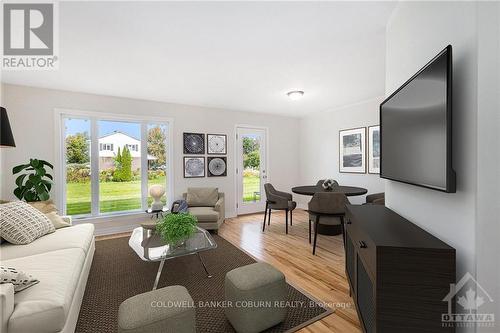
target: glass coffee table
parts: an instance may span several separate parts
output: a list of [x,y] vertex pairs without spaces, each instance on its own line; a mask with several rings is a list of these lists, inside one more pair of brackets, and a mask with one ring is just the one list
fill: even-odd
[[171,259],[187,255],[197,255],[206,273],[208,278],[212,277],[199,253],[206,250],[215,249],[217,245],[209,232],[201,228],[197,227],[195,232],[191,237],[187,239],[183,245],[174,247],[166,244],[157,233],[153,230],[146,229],[142,227],[139,227],[134,229],[129,240],[129,245],[143,261],[156,262],[160,262],[153,288],[154,291],[157,287],[165,261]]

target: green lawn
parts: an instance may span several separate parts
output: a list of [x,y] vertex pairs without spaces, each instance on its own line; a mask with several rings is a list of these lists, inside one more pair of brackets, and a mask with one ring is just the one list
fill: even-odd
[[245,202],[258,201],[260,200],[260,194],[254,195],[254,192],[260,192],[260,178],[261,177],[257,176],[248,175],[243,177],[243,201]]
[[[141,185],[140,181],[133,181],[129,182],[104,182],[100,183],[100,212],[103,213],[118,211],[135,210],[141,208]],[[91,191],[90,183],[67,183],[67,209],[66,213],[69,215],[74,215],[89,214],[91,209]],[[245,176],[243,180],[244,202],[251,202],[255,200],[260,200],[260,194],[254,196],[254,192],[260,192],[260,180],[258,176]],[[149,181],[149,185],[156,184],[165,184],[165,176]],[[148,204],[152,203],[152,198],[148,198]]]
[[[101,213],[141,209],[141,181],[132,181],[130,182],[104,182],[100,183],[100,209]],[[71,215],[90,214],[91,204],[90,183],[67,183],[67,214]],[[149,181],[149,185],[156,184],[165,184],[165,176]],[[152,198],[148,198],[148,203],[152,203]]]

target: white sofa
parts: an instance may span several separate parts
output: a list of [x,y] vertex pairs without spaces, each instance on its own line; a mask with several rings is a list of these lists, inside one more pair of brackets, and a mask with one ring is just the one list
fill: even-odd
[[81,224],[58,229],[53,233],[44,236],[27,245],[15,245],[3,242],[0,246],[0,261],[2,265],[16,268],[32,275],[41,282],[15,294],[12,284],[0,284],[0,333],[17,333],[74,332],[76,325],[95,249],[94,228],[93,224]]

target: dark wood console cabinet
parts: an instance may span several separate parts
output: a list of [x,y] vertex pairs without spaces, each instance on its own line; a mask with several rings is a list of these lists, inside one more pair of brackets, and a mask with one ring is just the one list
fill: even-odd
[[384,206],[374,205],[348,205],[346,213],[346,243],[345,247],[346,259],[346,273],[354,303],[364,332],[390,333],[431,332],[454,332],[454,328],[441,326],[441,314],[448,313],[448,303],[441,300],[448,294],[451,283],[455,283],[455,249]]

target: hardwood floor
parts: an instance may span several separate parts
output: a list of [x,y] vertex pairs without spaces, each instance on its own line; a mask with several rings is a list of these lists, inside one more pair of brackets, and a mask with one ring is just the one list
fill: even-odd
[[277,212],[273,211],[270,226],[266,226],[266,231],[262,233],[263,214],[253,214],[227,219],[219,231],[219,235],[256,258],[269,263],[273,265],[284,273],[288,281],[334,309],[334,313],[311,325],[301,330],[302,333],[345,332],[361,332],[360,326],[353,301],[349,295],[349,289],[344,270],[344,251],[342,241],[342,236],[318,236],[318,242],[315,256],[312,255],[312,247],[308,241],[308,214],[302,210],[295,210],[293,216],[293,226],[289,227],[289,234],[285,235],[285,217],[283,212]]
[[[259,260],[267,262],[273,265],[284,273],[288,282],[292,283],[295,287],[303,290],[318,300],[327,304],[330,308],[335,309],[334,313],[300,330],[301,333],[350,332],[361,332],[360,326],[352,298],[350,296],[344,268],[344,251],[341,236],[318,236],[316,255],[312,256],[312,247],[308,241],[308,216],[305,211],[296,209],[293,215],[293,226],[289,227],[289,234],[285,235],[285,217],[283,212],[272,211],[271,226],[266,226],[266,231],[262,233],[263,214],[253,214],[227,219],[219,231],[219,235]],[[95,237],[98,240],[129,236],[130,232],[112,235]]]

